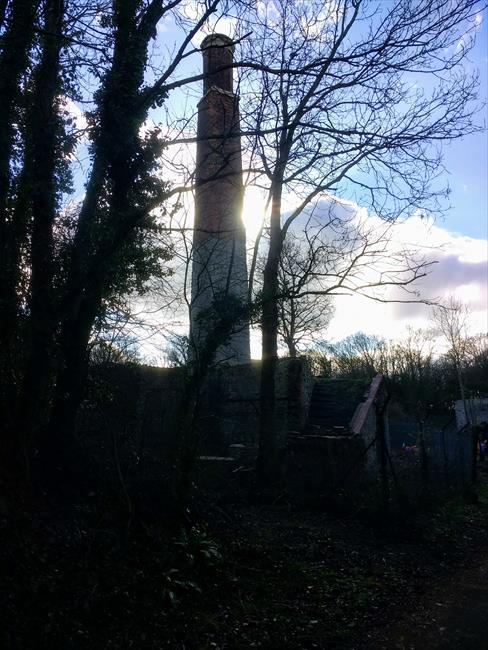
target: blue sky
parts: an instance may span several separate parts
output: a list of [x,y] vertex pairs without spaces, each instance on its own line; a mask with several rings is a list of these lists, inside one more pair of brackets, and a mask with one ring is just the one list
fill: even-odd
[[[488,331],[487,299],[488,289],[488,133],[478,132],[455,141],[443,147],[445,172],[438,181],[443,185],[448,182],[451,194],[444,204],[446,211],[425,220],[414,217],[398,227],[396,235],[398,241],[417,248],[431,260],[436,260],[432,273],[417,285],[423,297],[441,301],[452,295],[463,299],[470,305],[472,314],[471,333]],[[383,304],[355,296],[336,299],[336,315],[324,337],[331,339],[339,339],[360,329],[387,337],[399,337],[407,326],[430,327],[430,308],[424,304]],[[487,103],[488,71],[488,24],[486,13],[477,20],[476,43],[465,63],[467,72],[479,71],[479,105]],[[197,70],[201,60],[198,54],[188,60],[186,73]],[[486,126],[488,119],[487,107],[483,106],[476,119],[477,123]],[[248,219],[245,209],[244,218],[248,226],[248,237],[256,227],[255,218]],[[217,29],[232,36],[232,25],[223,23]],[[251,215],[257,213],[256,196],[249,201]],[[253,355],[259,357],[259,339],[253,339]],[[196,104],[200,91],[199,85],[192,94]]]
[[[449,200],[445,202],[446,212],[439,216],[439,222],[449,231],[477,238],[488,238],[488,132],[481,132],[444,145],[444,162],[447,173],[441,180],[443,184],[447,180],[451,190]],[[469,56],[468,69],[478,70],[480,75],[480,104],[488,102],[488,36],[487,13],[478,26],[476,44]],[[199,95],[201,84],[197,82],[190,90],[190,102],[184,91],[177,91],[172,94],[169,101],[173,114],[177,115],[179,105],[187,104],[185,110],[195,110]],[[182,33],[169,17],[158,29],[157,49],[162,54],[167,43],[181,41]],[[178,69],[177,76],[182,77],[200,72],[201,54],[197,52],[185,60]],[[84,172],[77,166],[75,170],[75,182],[77,193],[83,193]],[[488,125],[488,110],[486,104],[480,111],[477,118],[477,123]],[[152,112],[152,118],[156,122],[165,120],[164,112],[160,109]],[[218,29],[226,32],[233,28],[226,21],[218,23]],[[86,147],[81,147],[79,153],[81,158],[86,159]]]
[[[452,206],[445,216],[444,226],[451,231],[478,238],[488,238],[488,132],[469,135],[460,140],[445,146],[445,165],[449,173],[448,177],[451,190],[450,202]],[[488,96],[488,34],[487,13],[479,26],[476,45],[470,55],[471,65],[480,71],[480,101],[486,103]],[[488,110],[486,104],[479,113],[478,122],[488,127]]]
[[[488,134],[486,131],[464,137],[444,147],[444,164],[448,174],[440,179],[444,184],[447,179],[452,192],[446,206],[450,205],[446,212],[426,221],[414,218],[398,230],[400,240],[434,250],[439,263],[420,288],[429,297],[443,298],[451,293],[470,301],[473,309],[473,331],[486,331],[488,327],[487,304],[488,276]],[[422,305],[383,305],[354,297],[338,300],[335,318],[327,334],[328,338],[340,338],[360,329],[385,336],[397,336],[406,325],[428,326],[429,309]],[[476,45],[469,55],[468,68],[479,71],[480,77],[479,104],[488,102],[488,17],[485,12],[478,24]],[[186,113],[194,112],[201,92],[201,83],[193,85],[186,97],[183,92],[175,92],[168,103],[172,114],[176,116],[181,112],[184,100]],[[171,50],[172,42],[181,42],[182,32],[169,20],[158,28],[157,49],[163,54],[166,43]],[[196,52],[186,60],[176,76],[181,78],[201,71],[201,54]],[[76,183],[78,199],[83,193],[83,174],[77,168]],[[477,123],[488,125],[488,112],[485,104],[477,116]],[[151,114],[152,121],[168,122],[163,108]],[[232,26],[229,21],[224,21],[217,26],[218,31],[230,33]],[[258,209],[255,199],[250,202],[255,217]],[[87,153],[84,145],[78,153],[86,160]],[[256,225],[249,221],[249,232]],[[258,354],[257,344],[254,352]]]

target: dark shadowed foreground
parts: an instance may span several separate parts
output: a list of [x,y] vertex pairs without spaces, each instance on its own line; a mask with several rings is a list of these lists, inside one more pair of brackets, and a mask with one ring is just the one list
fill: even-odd
[[479,502],[471,505],[457,498],[444,506],[413,514],[404,513],[380,522],[369,513],[336,514],[300,509],[283,502],[261,508],[247,504],[206,508],[204,498],[199,506],[210,524],[172,537],[155,512],[146,511],[141,519],[134,517],[128,528],[121,500],[94,492],[70,507],[41,501],[1,515],[1,573],[5,580],[0,597],[4,621],[0,647],[25,649],[86,648],[275,648],[388,648],[486,648],[485,627],[488,611],[486,579],[488,563],[488,491],[482,486]]
[[469,552],[459,568],[448,575],[444,580],[436,581],[421,599],[419,607],[409,611],[393,629],[386,628],[378,633],[377,648],[405,650],[428,648],[439,650],[486,650],[488,646],[488,638],[486,626],[488,618],[488,555],[486,547],[480,547],[473,559],[473,553]]

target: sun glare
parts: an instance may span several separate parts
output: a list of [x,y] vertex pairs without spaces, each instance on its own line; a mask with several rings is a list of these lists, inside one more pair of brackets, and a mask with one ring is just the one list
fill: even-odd
[[249,242],[254,241],[262,225],[265,215],[266,197],[264,192],[258,188],[249,186],[245,190],[243,210],[243,220],[246,231],[247,239]]

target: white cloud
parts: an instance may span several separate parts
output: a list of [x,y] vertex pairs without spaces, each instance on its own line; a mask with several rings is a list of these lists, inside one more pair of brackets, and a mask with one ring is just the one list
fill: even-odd
[[[444,300],[453,294],[462,299],[471,309],[470,328],[471,333],[484,332],[488,330],[488,239],[477,239],[451,232],[447,229],[428,220],[413,217],[394,227],[392,231],[393,237],[391,245],[395,247],[404,245],[411,250],[416,250],[430,261],[436,261],[430,274],[418,281],[416,286],[422,298]],[[338,339],[359,330],[394,338],[409,325],[417,327],[429,327],[430,307],[421,303],[402,303],[379,304],[361,297],[336,298],[336,315],[327,334],[328,337]],[[401,298],[401,294],[398,290],[392,297]]]
[[[318,224],[326,222],[330,217],[331,205],[333,214],[353,227],[359,223],[374,237],[384,230],[388,241],[386,254],[380,262],[376,261],[362,270],[363,279],[371,279],[378,275],[378,271],[387,269],[395,255],[400,256],[403,250],[429,262],[435,262],[430,268],[430,272],[413,286],[423,301],[443,301],[453,294],[463,299],[471,308],[471,333],[487,330],[488,288],[488,239],[478,239],[450,231],[441,224],[417,214],[389,227],[379,218],[368,214],[366,210],[349,201],[332,202],[332,197],[325,195],[312,207],[308,208],[296,221],[292,229],[297,233],[304,228],[313,212],[312,222]],[[407,326],[428,327],[431,307],[421,302],[398,302],[382,303],[360,296],[353,295],[335,297],[336,313],[323,338],[339,339],[360,330],[395,339]],[[250,242],[258,229],[264,205],[264,194],[251,189],[247,194],[244,206],[244,218]],[[397,287],[377,292],[378,297],[391,300],[418,300],[415,295],[409,295]],[[296,207],[298,197],[287,197],[287,206],[290,211]]]

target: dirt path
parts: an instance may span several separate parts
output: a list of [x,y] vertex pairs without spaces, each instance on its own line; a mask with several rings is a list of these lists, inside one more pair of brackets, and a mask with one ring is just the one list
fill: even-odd
[[384,650],[488,650],[488,548],[485,548],[475,555],[475,562],[467,563],[448,580],[428,591],[423,597],[420,611],[410,615],[406,614],[403,622],[384,632],[373,647]]

